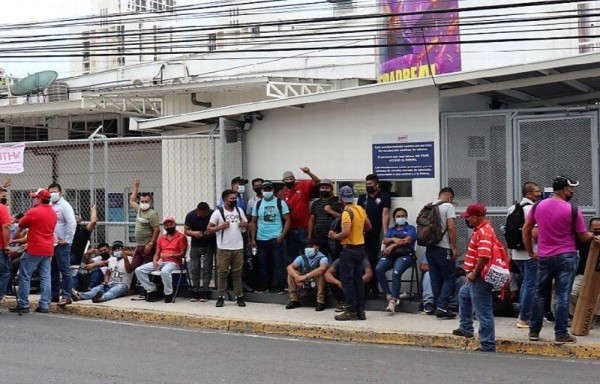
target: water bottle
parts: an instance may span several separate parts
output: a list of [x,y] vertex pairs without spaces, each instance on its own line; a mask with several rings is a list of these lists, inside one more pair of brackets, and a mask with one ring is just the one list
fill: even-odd
[[253,256],[256,256],[257,254],[257,249],[256,247],[252,247],[252,248],[251,252]]

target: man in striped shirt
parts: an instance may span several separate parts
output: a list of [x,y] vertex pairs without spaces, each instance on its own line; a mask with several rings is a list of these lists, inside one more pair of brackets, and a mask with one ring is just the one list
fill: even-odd
[[492,248],[497,239],[491,224],[486,216],[486,208],[483,204],[475,203],[468,206],[466,211],[459,215],[465,219],[467,227],[474,229],[470,240],[464,263],[464,268],[467,273],[467,283],[460,288],[459,295],[459,328],[453,331],[454,336],[474,337],[473,318],[473,309],[479,322],[479,337],[481,346],[478,350],[486,352],[495,352],[495,328],[492,303],[492,286],[483,280],[481,272],[492,256]]

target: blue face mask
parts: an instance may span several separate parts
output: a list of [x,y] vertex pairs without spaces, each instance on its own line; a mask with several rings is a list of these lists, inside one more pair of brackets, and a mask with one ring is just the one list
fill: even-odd
[[263,197],[268,200],[269,198],[270,200],[273,196],[273,192],[271,191],[264,191],[263,193]]
[[406,218],[402,217],[398,218],[396,218],[395,221],[396,225],[401,226],[405,225],[406,223]]
[[315,256],[316,254],[316,250],[313,248],[305,248],[304,251],[306,257],[310,258]]

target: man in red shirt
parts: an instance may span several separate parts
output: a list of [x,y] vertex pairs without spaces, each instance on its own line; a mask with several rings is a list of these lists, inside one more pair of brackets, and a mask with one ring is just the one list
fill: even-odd
[[4,203],[0,202],[0,302],[5,295],[11,275],[11,262],[9,256],[10,249],[9,245],[10,233],[11,218],[7,207]]
[[27,229],[27,248],[20,259],[17,306],[9,308],[10,312],[23,313],[29,313],[29,304],[30,282],[33,272],[37,269],[40,281],[40,299],[36,312],[47,313],[51,300],[51,286],[50,279],[51,259],[54,253],[54,230],[57,223],[57,214],[50,205],[51,194],[46,189],[40,189],[36,192],[29,195],[35,199],[33,208],[29,210],[19,222],[15,238],[21,238],[23,229]]
[[176,221],[173,217],[169,216],[163,220],[163,226],[166,233],[159,237],[157,243],[156,251],[152,262],[143,265],[135,269],[136,276],[147,293],[147,301],[152,302],[157,301],[159,297],[156,285],[150,281],[150,272],[160,270],[160,274],[164,287],[165,303],[172,303],[174,298],[173,291],[172,278],[171,274],[173,270],[180,269],[187,250],[187,238],[183,233],[176,230]]
[[464,268],[467,273],[467,283],[460,288],[459,295],[459,313],[460,319],[459,328],[453,331],[453,335],[471,338],[474,334],[473,321],[473,310],[475,311],[479,324],[479,337],[481,346],[479,350],[486,352],[495,352],[495,328],[492,303],[492,285],[483,280],[481,272],[491,258],[493,248],[499,241],[486,215],[486,208],[483,204],[475,203],[468,206],[466,211],[459,215],[465,220],[468,227],[473,229],[465,259]]
[[320,179],[315,175],[311,171],[308,167],[301,167],[302,172],[310,176],[311,180],[303,180],[297,181],[292,171],[284,171],[282,180],[284,184],[284,188],[280,192],[279,197],[286,202],[290,210],[291,224],[291,228],[286,237],[286,265],[292,263],[298,255],[303,254],[303,249],[301,249],[308,239],[308,226],[310,215],[309,206],[310,194],[314,185],[320,183]]

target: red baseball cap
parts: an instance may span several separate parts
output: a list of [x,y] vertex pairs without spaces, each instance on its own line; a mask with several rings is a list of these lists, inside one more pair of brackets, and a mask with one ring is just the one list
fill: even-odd
[[40,198],[46,200],[50,200],[51,196],[47,189],[39,189],[35,192],[31,192],[30,195],[30,197],[36,198]]
[[166,222],[171,222],[176,223],[176,219],[175,218],[171,216],[168,216],[163,219],[163,224],[168,223]]
[[480,203],[473,203],[468,206],[465,212],[461,212],[460,217],[464,218],[472,216],[481,217],[487,216],[486,215],[487,211],[486,206]]

